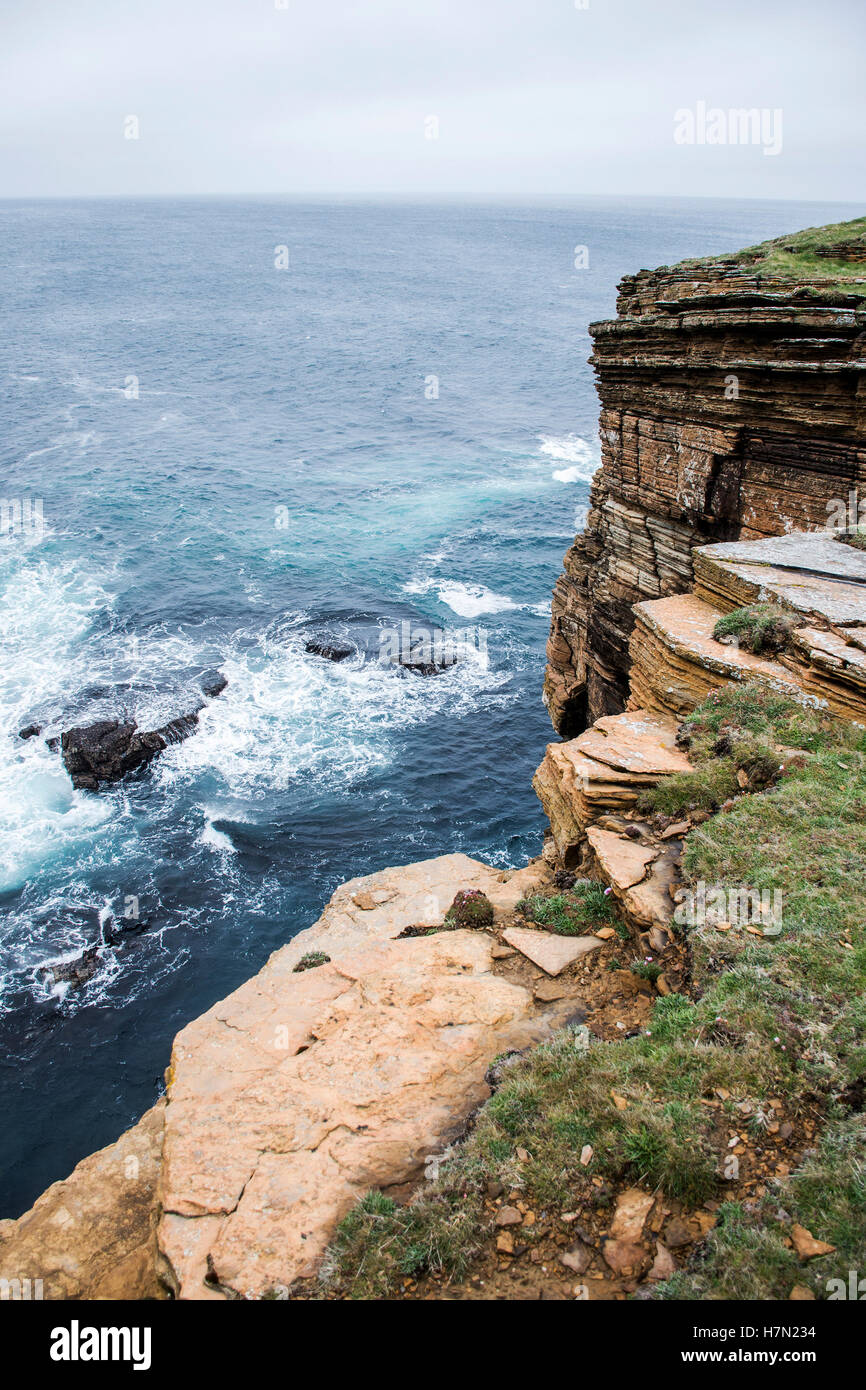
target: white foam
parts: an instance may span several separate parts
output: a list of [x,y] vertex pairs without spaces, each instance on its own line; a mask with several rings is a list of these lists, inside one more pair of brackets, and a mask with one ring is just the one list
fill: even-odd
[[596,451],[580,436],[576,434],[559,435],[538,435],[541,455],[570,466],[553,470],[551,475],[554,480],[567,484],[582,481],[586,482],[591,480],[599,465],[600,460]]
[[332,663],[305,652],[303,631],[261,634],[257,642],[238,642],[220,666],[228,681],[227,689],[201,712],[197,731],[187,740],[166,750],[154,765],[154,776],[167,786],[177,780],[191,784],[208,772],[218,780],[222,794],[241,803],[254,802],[271,791],[302,782],[319,785],[330,794],[346,789],[374,769],[388,766],[395,755],[389,733],[443,714],[459,717],[479,707],[514,700],[509,673],[492,669],[485,653],[468,643],[459,647],[457,665],[436,677],[421,678],[373,660]]
[[[57,757],[40,737],[20,741],[17,731],[47,702],[64,700],[75,678],[75,645],[89,626],[93,613],[110,602],[100,583],[73,563],[52,565],[31,552],[6,553],[0,564],[0,646],[4,653],[0,675],[0,889],[16,888],[35,872],[45,860],[92,837],[110,816],[111,807],[75,790]],[[81,684],[92,678],[86,670],[81,671]]]
[[219,813],[206,810],[206,821],[205,826],[199,838],[199,843],[222,854],[235,854],[237,850],[229,835],[216,829],[213,823],[214,819],[218,818]]
[[507,596],[496,594],[484,585],[466,583],[445,579],[430,578],[407,582],[402,591],[413,594],[423,594],[434,590],[439,600],[459,616],[465,618],[473,618],[485,614],[519,609],[520,605]]

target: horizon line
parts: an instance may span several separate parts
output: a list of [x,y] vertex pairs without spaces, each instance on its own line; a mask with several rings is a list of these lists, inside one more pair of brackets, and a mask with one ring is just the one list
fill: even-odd
[[765,197],[751,194],[585,193],[535,193],[531,194],[480,192],[405,192],[381,190],[376,192],[334,191],[279,192],[259,190],[230,192],[145,192],[0,194],[0,203],[55,201],[217,200],[262,199],[289,201],[342,202],[473,202],[481,204],[486,202],[526,204],[596,200],[786,203],[833,204],[845,207],[864,206],[859,200],[825,197]]

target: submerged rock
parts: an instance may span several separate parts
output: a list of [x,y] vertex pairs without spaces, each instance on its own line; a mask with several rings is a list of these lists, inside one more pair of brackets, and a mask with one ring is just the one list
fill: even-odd
[[[426,659],[407,650],[405,654],[396,654],[385,657],[380,653],[372,658],[377,664],[407,671],[414,675],[431,676],[440,674],[457,664],[457,657],[449,654],[436,659]],[[333,662],[338,663],[358,654],[354,646],[330,640],[311,638],[305,642],[305,652]]]
[[53,962],[40,967],[37,973],[40,979],[53,985],[67,984],[73,988],[79,988],[90,980],[100,970],[102,963],[99,944],[86,947],[78,956],[70,960]]
[[456,657],[442,659],[439,663],[432,661],[427,662],[399,659],[394,663],[413,674],[425,676],[439,675],[457,664]]
[[334,662],[340,662],[352,656],[355,649],[350,646],[340,645],[312,639],[305,643],[306,652],[317,655]]
[[203,694],[208,698],[213,698],[218,696],[227,688],[228,680],[223,674],[219,673],[217,675],[202,683],[202,688]]

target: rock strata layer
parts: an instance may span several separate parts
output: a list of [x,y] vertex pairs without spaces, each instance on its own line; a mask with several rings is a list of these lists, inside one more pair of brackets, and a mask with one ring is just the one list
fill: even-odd
[[587,527],[566,556],[554,593],[544,697],[556,731],[570,738],[600,716],[623,710],[628,696],[629,646],[636,604],[687,591],[693,582],[693,552],[696,546],[825,527],[852,493],[862,497],[866,476],[866,389],[863,384],[866,305],[843,288],[778,281],[725,259],[638,273],[621,281],[616,320],[590,325],[601,408],[602,464],[594,479]]

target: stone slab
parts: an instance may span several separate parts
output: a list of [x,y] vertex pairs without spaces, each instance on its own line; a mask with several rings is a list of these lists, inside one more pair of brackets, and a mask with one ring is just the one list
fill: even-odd
[[568,937],[550,933],[512,927],[503,932],[504,939],[550,976],[556,976],[576,960],[601,946],[603,942],[594,936],[578,937]]

